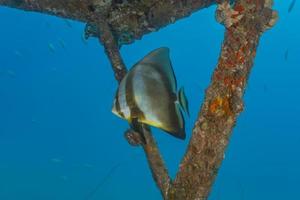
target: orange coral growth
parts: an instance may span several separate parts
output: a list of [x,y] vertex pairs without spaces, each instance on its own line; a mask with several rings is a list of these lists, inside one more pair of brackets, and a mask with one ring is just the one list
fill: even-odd
[[245,55],[244,50],[246,48],[242,47],[237,51],[235,53],[234,51],[230,52],[228,52],[225,54],[224,55],[225,59],[220,63],[226,68],[231,68],[235,66],[237,65],[235,64],[244,64],[245,60],[245,56],[243,55]]
[[245,58],[243,54],[244,54],[242,50],[242,48],[237,52],[236,52],[235,56],[237,63],[242,64],[245,62]]
[[235,62],[232,60],[227,58],[224,64],[225,67],[230,68],[234,66]]
[[243,6],[240,4],[236,4],[234,8],[234,10],[239,12],[240,13],[244,11],[245,10]]
[[219,80],[218,81],[222,80],[222,76],[221,76],[220,72],[216,71],[214,74],[215,79]]
[[224,80],[224,84],[228,87],[229,87],[233,90],[237,87],[235,86],[239,86],[243,84],[245,80],[245,77],[241,77],[237,78],[233,77],[225,77]]
[[241,15],[241,13],[245,10],[243,6],[240,4],[236,4],[234,8],[233,8],[236,12],[237,10],[237,13],[232,15],[232,18],[236,18]]
[[232,115],[232,110],[231,112],[229,98],[227,97],[221,97],[219,96],[212,100],[209,106],[209,110],[211,114],[218,115],[216,116]]

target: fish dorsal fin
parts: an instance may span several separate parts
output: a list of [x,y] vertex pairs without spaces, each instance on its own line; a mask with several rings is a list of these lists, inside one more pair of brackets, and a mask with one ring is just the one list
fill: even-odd
[[172,66],[169,54],[169,48],[165,47],[162,47],[155,50],[154,50],[144,57],[138,64],[150,64],[150,66],[156,68],[164,74],[169,82],[173,92],[176,92],[177,86],[176,80]]

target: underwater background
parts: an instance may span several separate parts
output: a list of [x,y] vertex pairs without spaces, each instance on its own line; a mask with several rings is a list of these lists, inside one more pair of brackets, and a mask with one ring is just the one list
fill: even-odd
[[[111,108],[117,85],[109,62],[103,48],[95,37],[86,41],[82,38],[84,24],[51,16],[0,7],[0,200],[118,200],[122,199],[139,200],[158,200],[162,198],[153,180],[142,149],[131,147],[125,139],[123,133],[128,128],[128,124],[111,113]],[[300,199],[300,77],[300,2],[296,2],[292,12],[287,12],[291,1],[275,0],[275,8],[279,13],[279,22],[262,36],[245,96],[245,108],[238,120],[211,195],[210,200],[265,200]],[[187,140],[181,141],[157,129],[153,129],[154,135],[172,176],[175,176],[177,169],[188,143],[193,125],[204,97],[204,90],[208,87],[212,73],[217,63],[224,34],[224,27],[216,22],[214,17],[216,6],[195,12],[192,16],[146,36],[133,44],[122,46],[121,52],[126,65],[130,67],[152,50],[162,46],[169,46],[173,66],[179,86],[184,86],[189,100],[191,117],[186,119]]]

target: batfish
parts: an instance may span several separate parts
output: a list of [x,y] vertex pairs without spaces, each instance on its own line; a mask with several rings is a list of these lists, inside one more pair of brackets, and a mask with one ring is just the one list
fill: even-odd
[[189,115],[187,98],[182,87],[177,93],[177,84],[174,72],[171,63],[169,55],[169,49],[165,47],[162,47],[151,52],[140,61],[134,65],[122,80],[116,93],[113,105],[112,112],[123,119],[127,120],[132,126],[136,122],[142,123],[159,128],[176,137],[181,139],[185,139],[185,124],[183,115],[181,109]]

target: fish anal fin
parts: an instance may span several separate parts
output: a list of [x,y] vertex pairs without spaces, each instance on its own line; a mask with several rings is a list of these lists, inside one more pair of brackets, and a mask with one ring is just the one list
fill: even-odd
[[147,119],[143,120],[143,123],[158,128],[175,137],[180,139],[184,140],[186,136],[184,129],[185,128],[183,128],[179,130],[174,130],[174,128],[164,126],[164,125],[158,122],[154,121],[146,120]]

